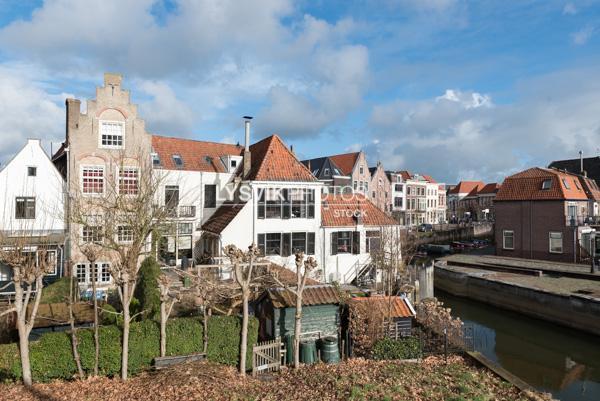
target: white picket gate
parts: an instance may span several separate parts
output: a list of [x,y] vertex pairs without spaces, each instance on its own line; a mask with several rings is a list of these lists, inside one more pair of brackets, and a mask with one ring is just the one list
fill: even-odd
[[279,337],[278,339],[258,343],[253,346],[252,361],[252,372],[253,376],[267,372],[279,371],[282,364],[282,361],[285,356],[285,348],[283,343]]

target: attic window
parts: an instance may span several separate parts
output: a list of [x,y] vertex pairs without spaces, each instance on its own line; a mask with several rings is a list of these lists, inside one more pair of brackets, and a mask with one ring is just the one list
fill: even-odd
[[182,168],[183,166],[183,161],[180,155],[178,154],[174,154],[172,157],[174,163],[177,168]]
[[575,185],[578,190],[581,190],[581,188],[579,184],[578,180],[574,179],[574,181]]
[[231,168],[236,168],[237,166],[237,160],[231,160]]
[[551,187],[552,180],[550,179],[546,179],[548,180],[544,180],[542,184],[542,189],[545,190],[549,190]]
[[325,169],[324,171],[324,175],[327,176],[331,175],[330,174],[330,170],[329,169]]
[[212,163],[212,157],[208,156],[205,156],[204,159],[205,162],[208,163]]
[[160,166],[161,163],[159,155],[157,153],[153,153],[151,154],[153,166]]
[[567,180],[564,178],[563,177],[562,181],[566,189],[570,189],[570,187]]

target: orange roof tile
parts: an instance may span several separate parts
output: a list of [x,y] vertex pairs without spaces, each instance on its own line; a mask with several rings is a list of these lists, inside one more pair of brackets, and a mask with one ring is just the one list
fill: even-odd
[[401,176],[405,181],[411,179],[413,175],[409,171],[403,170],[398,172]]
[[500,189],[500,185],[497,183],[488,183],[482,188],[478,191],[479,196],[480,195],[487,194],[492,194],[496,193]]
[[340,169],[344,175],[351,175],[357,160],[361,152],[352,152],[354,153],[349,153],[330,156],[329,158],[334,161],[334,162]]
[[[543,200],[586,200],[588,197],[585,191],[581,186],[577,175],[572,174],[552,169],[534,167],[508,177],[504,181],[496,196],[495,201]],[[545,180],[550,180],[550,189],[542,189],[542,185]]]
[[430,183],[438,183],[429,175],[425,175],[423,174],[422,176],[424,179]]
[[368,226],[398,225],[398,222],[386,214],[362,194],[355,193],[351,194],[337,194],[339,195],[328,194],[323,196],[321,208],[322,214],[322,225],[332,227],[351,227],[357,225],[357,219],[353,216],[361,216],[363,225]]
[[272,135],[250,146],[251,158],[251,168],[249,174],[244,178],[248,180],[265,181],[293,181],[310,182],[317,181],[308,168],[300,162],[277,135]]
[[228,203],[230,202],[222,204],[209,219],[202,225],[202,229],[211,233],[219,234],[226,228],[242,209],[246,203]]
[[369,309],[375,311],[381,311],[387,314],[389,310],[389,317],[414,317],[413,309],[408,299],[398,296],[373,296],[369,297],[355,297],[350,300],[350,306],[354,303],[369,303]]
[[181,156],[183,163],[181,170],[212,172],[226,172],[225,166],[221,160],[221,157],[229,155],[241,156],[243,152],[243,147],[235,145],[179,138],[167,137],[152,135],[152,147],[154,152],[158,154],[162,168],[174,170],[178,169],[173,160],[173,155],[177,154]]
[[473,189],[481,187],[485,186],[483,185],[485,184],[481,181],[461,181],[447,193],[451,194],[470,193]]

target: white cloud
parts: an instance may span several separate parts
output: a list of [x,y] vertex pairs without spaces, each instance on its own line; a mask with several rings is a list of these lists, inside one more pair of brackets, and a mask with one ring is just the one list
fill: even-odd
[[594,33],[594,27],[591,26],[587,26],[578,31],[571,34],[571,37],[573,44],[578,45],[585,45]]
[[[533,165],[546,166],[551,160],[577,157],[578,150],[582,148],[587,155],[595,154],[600,130],[600,85],[593,70],[579,70],[546,76],[529,82],[520,89],[522,95],[515,104],[494,105],[490,97],[471,92],[462,92],[454,90],[436,98],[415,102],[397,100],[393,102],[376,106],[371,114],[369,130],[382,142],[368,145],[364,148],[372,160],[382,160],[387,168],[419,171],[450,183],[469,178],[501,181],[506,175]],[[474,103],[487,106],[472,107]]]
[[141,91],[153,97],[152,100],[141,104],[140,109],[141,116],[145,119],[146,125],[146,129],[150,132],[171,136],[191,136],[194,123],[194,114],[187,104],[178,99],[175,93],[167,83],[155,81],[143,81],[138,86]]
[[64,124],[65,118],[63,106],[65,98],[71,96],[63,93],[48,94],[46,83],[35,80],[28,66],[14,66],[0,65],[0,124],[0,135],[2,142],[0,149],[0,162],[5,163],[23,146],[28,138],[38,138],[42,140],[42,144],[49,150],[50,142],[58,143],[64,141]]
[[573,3],[569,2],[565,4],[563,8],[563,15],[573,15],[577,14],[578,11],[576,7]]

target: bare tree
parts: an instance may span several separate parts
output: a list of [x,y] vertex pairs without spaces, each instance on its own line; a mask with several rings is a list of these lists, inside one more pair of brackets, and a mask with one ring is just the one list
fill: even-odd
[[80,355],[78,349],[78,344],[77,329],[75,325],[75,317],[73,311],[73,306],[77,298],[77,293],[75,290],[74,275],[70,273],[69,284],[69,296],[67,300],[69,315],[69,320],[72,349],[73,356],[77,367],[79,377],[82,378],[84,377],[84,372],[82,367]]
[[[126,380],[128,376],[128,357],[130,324],[135,316],[131,316],[130,309],[138,276],[141,259],[148,254],[153,233],[160,232],[168,216],[167,208],[158,206],[158,192],[165,174],[154,174],[149,160],[120,157],[111,164],[115,167],[115,174],[107,174],[102,190],[92,196],[87,196],[83,193],[71,194],[70,220],[85,232],[82,239],[86,242],[94,242],[101,247],[111,262],[110,273],[117,288],[123,314],[122,341],[121,379]],[[131,165],[138,166],[134,168],[126,167]],[[93,223],[95,218],[98,223]]]
[[180,300],[180,292],[173,287],[173,279],[164,273],[163,273],[158,277],[157,282],[160,293],[160,356],[165,358],[166,354],[167,335],[166,330],[167,321],[172,311],[174,304]]
[[94,320],[93,321],[95,354],[93,372],[94,377],[98,375],[100,347],[99,340],[99,317],[97,293],[97,263],[103,251],[102,247],[92,241],[83,243],[79,240],[79,246],[81,253],[85,256],[89,263],[91,276],[92,288],[92,296]]
[[296,277],[296,285],[295,287],[287,285],[279,280],[276,276],[273,276],[274,281],[281,286],[295,295],[296,301],[295,323],[294,336],[294,367],[297,368],[300,366],[300,355],[299,351],[300,345],[300,340],[302,329],[302,313],[303,295],[307,280],[319,264],[312,256],[304,260],[304,252],[297,252],[295,255]]
[[258,249],[255,244],[251,244],[246,252],[239,249],[234,245],[229,245],[224,248],[224,253],[230,260],[233,267],[233,274],[240,291],[242,300],[242,322],[240,348],[240,356],[239,371],[243,376],[246,372],[246,362],[249,312],[249,301],[251,294],[253,288],[258,288],[266,281],[272,277],[269,273],[268,269],[259,269],[259,267],[268,266],[270,263],[259,263],[257,260],[260,254]]
[[[0,262],[7,266],[11,269],[12,275],[9,285],[14,286],[14,302],[11,306],[0,313],[0,317],[10,313],[16,313],[16,322],[19,338],[19,349],[22,368],[23,383],[27,386],[32,386],[32,377],[29,350],[29,335],[34,327],[39,305],[42,297],[43,279],[46,274],[52,272],[56,267],[48,257],[47,245],[32,244],[32,238],[25,235],[16,237],[6,238],[0,233]],[[32,245],[36,246],[36,251],[32,251]]]

